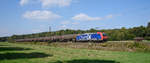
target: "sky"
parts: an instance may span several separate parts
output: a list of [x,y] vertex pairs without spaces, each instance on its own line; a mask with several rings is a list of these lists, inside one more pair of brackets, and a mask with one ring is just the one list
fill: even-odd
[[92,28],[99,29],[111,29],[124,27],[129,28],[135,27],[143,25],[143,26],[147,26],[147,23],[150,22],[150,0],[0,0],[0,37],[7,36],[25,34],[29,34],[33,33],[46,32],[50,29],[48,28],[51,27],[51,30],[54,31],[65,29],[72,29],[76,30],[80,29],[83,30],[87,30]]

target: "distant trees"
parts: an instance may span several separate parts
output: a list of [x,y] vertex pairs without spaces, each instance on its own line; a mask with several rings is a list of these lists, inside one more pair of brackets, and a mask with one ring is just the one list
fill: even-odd
[[149,21],[147,28],[150,28],[150,23]]
[[8,40],[8,37],[0,37],[0,42],[4,42]]
[[103,33],[104,31],[107,35],[108,33],[109,40],[116,40],[114,41],[121,40],[131,40],[136,36],[130,32],[130,29],[126,29],[125,27],[120,28],[122,29],[117,29],[107,30],[103,30]]
[[150,40],[150,22],[149,22],[145,32],[146,32],[146,36],[145,39]]
[[69,29],[56,31],[52,32],[45,32],[32,34],[20,35],[14,35],[8,38],[7,36],[7,38],[3,37],[0,38],[0,41],[12,40],[19,39],[30,38],[45,37],[53,36],[58,35],[74,34],[91,33],[94,33],[100,31],[100,32],[104,32],[108,35],[109,39],[109,40],[113,40],[111,41],[116,40],[114,41],[119,40],[133,40],[134,37],[142,37],[148,40],[150,40],[150,22],[149,22],[147,27],[143,26],[135,27],[127,29],[124,27],[123,27],[120,29],[109,29],[97,30],[93,28],[89,30],[73,30]]

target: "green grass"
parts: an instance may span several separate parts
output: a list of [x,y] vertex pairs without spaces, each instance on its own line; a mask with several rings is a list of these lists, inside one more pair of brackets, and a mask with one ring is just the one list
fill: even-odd
[[97,50],[85,49],[80,49],[64,48],[48,46],[40,45],[21,44],[14,43],[0,42],[0,63],[150,63],[150,53],[138,52],[126,52],[108,51]]

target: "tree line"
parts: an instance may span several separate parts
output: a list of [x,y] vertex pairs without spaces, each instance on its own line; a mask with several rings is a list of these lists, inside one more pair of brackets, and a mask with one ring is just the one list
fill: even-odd
[[89,30],[73,30],[69,29],[56,31],[52,32],[48,32],[36,33],[32,34],[18,35],[13,35],[9,37],[0,37],[0,41],[9,41],[17,39],[33,38],[43,37],[47,37],[61,35],[71,34],[75,34],[90,33],[103,32],[107,34],[109,38],[108,40],[113,41],[128,40],[133,40],[133,38],[138,37],[142,37],[147,40],[150,40],[150,21],[147,26],[141,26],[130,28],[126,29],[128,28],[123,27],[119,29],[109,29],[97,30],[93,28]]

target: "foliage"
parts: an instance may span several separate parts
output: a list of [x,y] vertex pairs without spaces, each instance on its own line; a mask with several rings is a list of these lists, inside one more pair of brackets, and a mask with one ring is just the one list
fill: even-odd
[[[150,40],[150,22],[147,27],[143,26],[136,27],[125,29],[127,28],[123,27],[120,29],[109,29],[97,30],[93,28],[89,30],[73,30],[69,29],[56,31],[51,32],[47,32],[37,33],[32,34],[18,35],[14,35],[10,37],[9,38],[8,40],[10,41],[17,39],[33,38],[42,37],[47,37],[59,35],[74,34],[90,33],[94,33],[100,31],[100,32],[104,32],[108,35],[109,39],[107,39],[113,41],[128,40],[133,40],[134,37],[142,37],[148,40]],[[7,41],[7,40],[7,39],[2,37],[1,39],[0,37],[0,41],[4,40],[2,41]]]
[[8,37],[0,37],[0,42],[4,42],[4,41],[8,40]]

